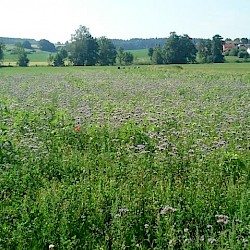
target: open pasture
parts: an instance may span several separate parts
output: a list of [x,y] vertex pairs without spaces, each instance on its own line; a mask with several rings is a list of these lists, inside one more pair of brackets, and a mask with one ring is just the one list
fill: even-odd
[[[42,66],[47,66],[48,64],[48,59],[50,54],[55,55],[55,53],[51,53],[49,52],[39,50],[38,48],[35,48],[31,50],[29,49],[25,49],[26,53],[27,51],[27,56],[30,61],[29,64],[29,66],[33,66],[37,65]],[[15,48],[15,46],[13,45],[6,45],[6,49],[4,54],[4,58],[3,65],[8,66],[8,65],[15,66],[16,66],[17,61],[18,59],[17,55],[13,53]]]
[[249,249],[250,227],[250,86],[248,64],[219,65],[154,66],[128,67],[119,70],[115,67],[61,67],[0,68],[0,249],[48,249],[54,245],[54,249],[236,249]]

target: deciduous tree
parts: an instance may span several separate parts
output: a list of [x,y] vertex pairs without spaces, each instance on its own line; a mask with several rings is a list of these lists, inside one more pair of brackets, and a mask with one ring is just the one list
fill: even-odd
[[198,45],[197,59],[199,63],[209,63],[213,62],[212,53],[211,48],[212,50],[212,41],[209,39],[201,39]]
[[15,45],[14,54],[16,54],[18,58],[17,61],[17,65],[21,66],[22,67],[27,67],[29,62],[29,59],[27,57],[27,53],[26,53],[24,48],[22,44],[20,43],[18,43]]
[[132,53],[127,51],[127,52],[124,53],[124,55],[123,60],[125,65],[129,65],[133,63],[134,57]]
[[119,47],[117,54],[117,59],[119,64],[122,65],[123,60],[124,56],[124,52],[125,53],[123,48],[121,47]]
[[54,44],[45,39],[41,39],[38,43],[39,48],[43,51],[54,52],[56,52],[56,49]]
[[151,62],[152,60],[154,49],[153,48],[149,48],[148,51],[148,57],[149,55]]
[[48,66],[52,66],[53,64],[54,56],[51,54],[50,53],[47,59],[48,65]]
[[240,38],[235,38],[233,41],[237,43],[240,43]]
[[1,64],[4,58],[4,53],[5,45],[1,40],[0,43],[0,62]]
[[216,34],[218,35],[213,36],[212,43],[212,52],[213,62],[216,63],[223,63],[225,61],[223,53],[223,39],[220,35]]
[[239,50],[238,57],[241,58],[245,59],[246,62],[249,57],[249,52],[248,54],[247,50],[241,50],[240,52]]
[[248,44],[249,41],[248,38],[241,38],[241,43],[246,44]]
[[117,59],[119,64],[121,65],[123,64],[128,65],[133,63],[134,58],[132,53],[128,51],[125,52],[123,48],[121,46],[118,50],[117,55]]
[[154,64],[163,64],[164,62],[163,53],[162,49],[160,45],[157,45],[153,50],[152,60]]
[[98,39],[99,51],[99,63],[102,65],[112,65],[115,63],[117,52],[114,45],[111,40],[105,37],[101,37]]
[[67,59],[68,55],[68,53],[66,49],[65,48],[61,48],[56,54],[54,57],[53,61],[53,65],[56,66],[64,66],[65,64],[65,60]]
[[22,44],[25,49],[32,49],[31,43],[27,40],[25,40]]
[[235,48],[230,49],[229,54],[229,56],[237,56],[239,52],[239,48],[237,47],[233,47]]
[[98,44],[96,39],[92,37],[90,33],[88,28],[84,26],[80,26],[71,37],[71,43],[69,43],[68,48],[68,49],[70,53],[70,59],[74,65],[80,66],[87,65],[91,66],[96,64],[98,60]]
[[165,63],[177,64],[188,63],[193,63],[195,60],[197,50],[196,49],[194,44],[193,43],[191,38],[187,35],[180,36],[175,33],[176,32],[171,32],[169,38],[168,38],[163,50]]
[[65,66],[65,60],[67,59],[68,55],[68,53],[66,49],[65,48],[61,48],[54,56],[51,53],[49,56],[47,60],[48,61],[48,65],[51,66],[57,66],[55,67],[61,66]]

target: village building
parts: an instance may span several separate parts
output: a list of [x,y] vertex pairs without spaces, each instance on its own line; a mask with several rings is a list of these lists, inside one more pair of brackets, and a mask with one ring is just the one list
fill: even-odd
[[229,51],[230,50],[236,47],[240,47],[239,48],[243,47],[247,49],[247,50],[249,54],[250,48],[250,44],[245,44],[238,42],[227,42],[223,44],[223,52]]

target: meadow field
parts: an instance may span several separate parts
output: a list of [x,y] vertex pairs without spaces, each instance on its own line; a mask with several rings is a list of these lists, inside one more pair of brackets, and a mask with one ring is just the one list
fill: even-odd
[[[42,66],[47,66],[48,64],[48,58],[50,54],[54,55],[57,53],[52,53],[44,51],[42,51],[35,46],[33,44],[33,49],[25,49],[27,56],[30,61],[29,66],[37,66],[35,65]],[[12,45],[8,44],[7,46],[6,44],[6,49],[4,52],[4,58],[3,65],[8,66],[16,66],[17,60],[18,60],[17,55],[13,53],[15,48],[15,45]]]
[[86,249],[90,250],[155,249],[221,249],[233,250],[250,249],[250,110],[250,64],[231,64],[147,66],[132,66],[121,69],[114,67],[12,67],[0,68],[0,249]]

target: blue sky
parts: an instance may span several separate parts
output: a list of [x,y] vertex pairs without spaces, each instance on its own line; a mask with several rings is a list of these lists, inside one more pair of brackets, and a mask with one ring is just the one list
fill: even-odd
[[87,26],[94,37],[105,36],[109,38],[119,38],[123,39],[138,38],[167,37],[171,31],[176,31],[179,35],[187,34],[191,37],[202,38],[210,38],[217,33],[226,38],[246,37],[250,39],[250,35],[248,26],[250,22],[250,0],[241,0],[237,1],[227,0],[206,0],[208,1],[197,0],[89,0],[1,0],[1,18],[0,37],[15,37],[41,39],[47,39],[53,42],[64,42],[70,39],[71,36],[80,25]]

